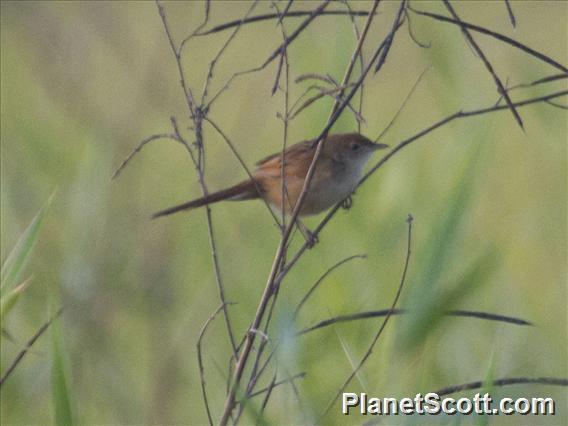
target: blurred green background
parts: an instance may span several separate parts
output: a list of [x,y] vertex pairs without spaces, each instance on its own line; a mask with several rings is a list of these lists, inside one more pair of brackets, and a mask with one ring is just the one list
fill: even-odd
[[[14,341],[2,340],[2,372],[27,340],[60,304],[66,308],[59,324],[75,421],[84,424],[205,424],[206,418],[201,398],[195,346],[201,326],[218,305],[204,212],[198,211],[150,222],[150,213],[200,195],[194,170],[183,147],[170,141],[158,141],[145,148],[115,182],[110,180],[113,171],[142,138],[170,130],[169,117],[175,114],[185,135],[189,124],[176,67],[154,2],[1,2],[1,247],[3,260],[40,207],[56,192],[24,276],[34,275],[30,286],[4,324]],[[566,112],[540,103],[519,110],[526,126],[523,133],[508,111],[454,122],[403,150],[357,191],[351,211],[340,211],[282,286],[271,338],[288,329],[290,313],[314,281],[337,261],[354,254],[367,253],[367,260],[355,260],[333,273],[305,307],[295,327],[302,328],[331,316],[389,307],[400,280],[406,247],[406,215],[414,214],[413,255],[400,306],[413,307],[418,314],[405,320],[393,318],[368,364],[347,390],[379,396],[404,396],[485,378],[567,376],[567,237]],[[413,34],[422,42],[431,42],[431,49],[420,49],[401,28],[384,69],[365,84],[363,133],[374,139],[384,129],[421,72],[430,68],[404,111],[382,142],[393,145],[457,110],[489,106],[497,102],[495,83],[455,27],[411,14]],[[306,378],[296,383],[303,399],[301,415],[289,385],[277,389],[265,417],[272,424],[312,423],[364,352],[381,321],[369,320],[324,329],[284,344],[279,357],[281,374],[307,371]],[[212,208],[220,262],[236,333],[240,337],[251,320],[266,279],[280,235],[259,202],[219,204]],[[260,72],[238,78],[209,113],[236,145],[248,165],[281,148],[284,125],[275,115],[285,107],[282,92],[270,97],[277,61]],[[500,31],[567,65],[567,2],[513,2],[518,28],[511,28],[504,2],[454,3],[462,19]],[[328,73],[340,81],[356,41],[348,17],[320,17],[290,46],[290,99],[295,100],[310,83],[292,82],[304,72]],[[52,421],[51,338],[43,336],[1,390],[2,424],[44,424]],[[217,66],[211,89],[217,91],[233,72],[257,66],[276,48],[283,36],[273,20],[244,27]],[[547,65],[496,40],[474,35],[500,75],[510,86],[559,72]],[[224,377],[229,348],[223,321],[218,318],[205,338],[207,384],[215,419],[224,401]],[[205,125],[206,177],[209,189],[220,189],[246,175],[224,142],[211,128]],[[200,94],[209,63],[231,32],[193,39],[185,49],[184,64],[189,85]],[[558,415],[528,420],[532,424],[566,424],[567,391],[545,386],[516,386],[493,390],[494,396],[553,396],[558,402]],[[183,40],[203,19],[203,2],[164,3],[175,41]],[[332,101],[326,100],[313,105],[289,125],[291,143],[316,136],[325,124]],[[435,313],[445,309],[471,309],[519,317],[534,322],[536,327],[520,327],[471,319],[439,318]],[[398,4],[384,1],[364,49],[367,59],[389,27]],[[212,2],[210,26],[242,17],[250,2]],[[565,80],[512,93],[515,100],[566,88]],[[368,418],[341,416],[338,405],[324,421],[331,424],[360,423]],[[355,130],[353,117],[345,113],[333,131]],[[446,13],[440,3],[412,2],[415,8]],[[490,418],[493,424],[519,424],[519,417]],[[252,14],[273,12],[269,2],[260,2]],[[319,3],[297,2],[291,10],[313,9]],[[303,20],[295,17],[285,23],[288,34]],[[352,8],[370,10],[370,2],[352,2]],[[465,418],[435,420],[441,423],[471,422]],[[318,218],[308,218],[307,226],[316,227]],[[329,9],[345,9],[339,2]],[[361,29],[365,18],[355,18]]]

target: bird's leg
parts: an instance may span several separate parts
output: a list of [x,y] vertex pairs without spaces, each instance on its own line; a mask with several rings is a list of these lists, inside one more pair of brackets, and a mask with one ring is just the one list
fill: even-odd
[[297,227],[304,237],[306,241],[307,247],[310,249],[319,241],[317,236],[313,233],[298,219],[296,221],[296,225]]
[[344,210],[348,210],[352,207],[353,201],[352,196],[350,195],[341,202],[341,206]]

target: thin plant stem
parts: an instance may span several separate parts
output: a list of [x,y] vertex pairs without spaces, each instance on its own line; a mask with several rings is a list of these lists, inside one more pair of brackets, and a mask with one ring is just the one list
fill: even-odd
[[201,349],[202,345],[202,341],[209,325],[215,318],[219,312],[223,309],[223,305],[221,305],[212,313],[204,324],[200,332],[196,346],[197,354],[198,367],[203,400],[205,407],[208,419],[210,425],[213,426],[213,421],[207,395],[206,388],[205,374],[202,351]]
[[49,327],[63,312],[63,308],[60,308],[55,314],[44,323],[28,341],[22,350],[18,354],[10,365],[5,371],[0,380],[0,388],[8,378],[13,372],[20,363],[31,348],[35,343],[45,332]]
[[388,313],[364,355],[357,365],[352,371],[329,404],[320,417],[320,419],[327,414],[337,399],[360,370],[371,355],[375,346],[386,327],[387,324],[399,300],[406,278],[412,250],[411,251],[412,241],[412,229],[413,217],[409,213],[407,220],[408,227],[407,242],[407,247],[403,271],[396,294]]
[[[198,149],[198,157],[196,161],[189,143],[184,141],[176,127],[177,135],[184,144],[195,166],[203,196],[206,196],[208,193],[204,178],[204,171],[205,163],[204,158],[205,154],[202,137],[202,121],[204,112],[202,108],[197,108],[192,93],[187,84],[181,61],[181,56],[172,37],[166,14],[164,9],[159,0],[156,0],[157,8],[173,54],[175,58],[178,70],[180,80],[180,84],[184,92],[186,104],[188,108],[189,114],[193,120],[195,125],[196,144]],[[223,282],[221,275],[212,220],[211,210],[208,204],[205,208],[214,273],[227,331],[234,357],[237,358],[237,351],[236,344],[228,311]]]
[[524,129],[523,122],[499,77],[494,70],[493,66],[479,46],[475,41],[468,29],[467,26],[463,25],[461,20],[453,8],[448,0],[443,0],[446,7],[455,20],[458,21],[462,32],[476,53],[482,61],[486,68],[493,78],[497,87],[499,94],[504,98],[507,105],[521,129]]

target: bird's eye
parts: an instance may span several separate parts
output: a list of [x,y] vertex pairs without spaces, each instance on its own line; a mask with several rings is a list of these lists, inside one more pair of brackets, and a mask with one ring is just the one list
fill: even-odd
[[357,143],[352,143],[351,146],[350,145],[352,151],[357,151],[360,147],[361,146]]

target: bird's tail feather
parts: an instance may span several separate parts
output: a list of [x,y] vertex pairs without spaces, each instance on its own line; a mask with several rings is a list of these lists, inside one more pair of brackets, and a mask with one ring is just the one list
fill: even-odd
[[231,187],[185,203],[160,211],[152,215],[152,218],[156,218],[172,214],[181,211],[188,210],[225,200],[229,200],[233,201],[259,198],[258,190],[254,181],[248,180]]

